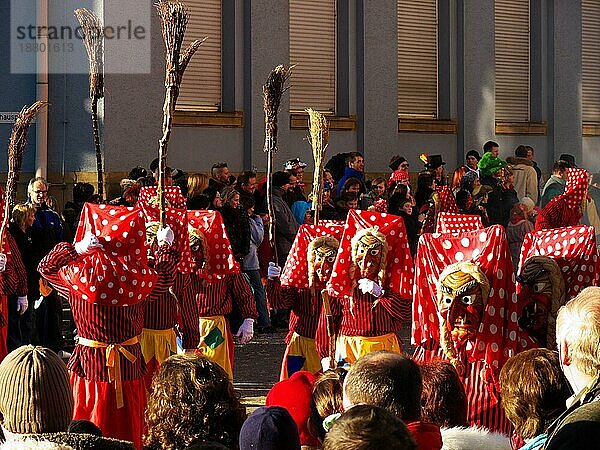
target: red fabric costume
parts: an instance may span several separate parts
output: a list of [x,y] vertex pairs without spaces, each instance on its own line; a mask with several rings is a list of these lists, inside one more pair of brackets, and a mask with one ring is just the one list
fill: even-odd
[[279,283],[271,279],[267,284],[267,297],[273,308],[278,309],[290,308],[289,332],[286,337],[287,346],[282,365],[282,379],[286,378],[302,368],[307,359],[301,355],[289,355],[289,345],[294,333],[302,337],[314,340],[316,333],[322,306],[322,298],[321,291],[327,286],[315,277],[315,284],[312,290],[309,286],[309,278],[314,275],[309,272],[308,255],[308,249],[311,242],[318,237],[329,236],[340,241],[344,227],[342,223],[321,221],[320,225],[301,225],[282,272]]
[[[331,277],[327,287],[330,297],[331,310],[334,320],[335,334],[352,337],[376,337],[401,330],[402,322],[410,318],[412,281],[414,271],[412,259],[409,250],[404,223],[401,217],[368,211],[350,210]],[[383,294],[379,297],[361,291],[357,285],[361,274],[353,259],[352,238],[358,233],[371,229],[383,234],[387,242],[388,252],[379,269],[384,278],[375,281],[383,288]],[[322,359],[328,355],[327,319],[324,311],[322,311],[315,340],[318,352]]]
[[483,224],[480,215],[474,215],[460,214],[448,212],[441,212],[438,216],[437,228],[436,233],[453,233],[478,230],[483,228]]
[[535,230],[551,229],[556,228],[574,226],[578,225],[583,215],[583,203],[587,195],[589,175],[585,169],[577,168],[569,168],[567,171],[567,180],[564,193],[552,199],[541,211],[536,219]]
[[146,401],[143,378],[146,368],[138,338],[142,330],[144,305],[147,301],[163,295],[172,283],[176,264],[175,252],[164,245],[156,250],[154,270],[148,267],[143,214],[139,209],[85,203],[76,237],[78,242],[88,231],[97,236],[105,249],[79,256],[71,243],[59,243],[40,263],[37,270],[58,292],[69,300],[80,339],[68,364],[75,402],[74,419],[89,419],[102,429],[105,436],[132,441],[140,449],[143,429],[143,417]]
[[535,346],[517,324],[518,313],[517,296],[515,290],[515,277],[505,232],[501,226],[493,226],[489,228],[459,234],[423,235],[419,243],[415,282],[412,340],[416,348],[415,359],[420,362],[439,357],[449,359],[440,346],[440,303],[436,286],[444,269],[452,264],[470,261],[479,267],[489,282],[489,294],[483,300],[483,309],[479,318],[479,324],[473,322],[477,334],[458,349],[457,359],[465,369],[461,377],[465,385],[468,401],[468,419],[474,425],[483,426],[492,430],[508,433],[510,426],[500,405],[497,382],[500,369],[507,359],[523,349]]

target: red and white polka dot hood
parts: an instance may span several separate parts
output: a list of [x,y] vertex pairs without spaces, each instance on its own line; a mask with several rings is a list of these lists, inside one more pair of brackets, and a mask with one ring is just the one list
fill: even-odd
[[85,202],[74,242],[80,241],[89,232],[97,236],[104,249],[82,256],[61,269],[58,274],[62,281],[85,300],[91,303],[118,306],[135,304],[145,299],[151,292],[158,277],[157,273],[147,265],[147,251],[145,235],[145,224],[142,211],[138,208],[91,204]]
[[307,262],[308,247],[311,242],[318,237],[327,236],[333,237],[339,241],[342,237],[344,226],[343,222],[339,221],[320,221],[319,225],[313,225],[305,224],[301,226],[297,234],[280,277],[281,285],[293,287],[300,289],[308,289],[309,285],[308,260]]
[[455,199],[449,186],[437,186],[436,189],[440,197],[439,213],[445,212],[458,214],[459,210]]
[[558,228],[578,225],[583,215],[583,201],[587,196],[588,190],[589,174],[585,169],[577,168],[569,168],[567,171],[567,180],[564,193],[552,199],[541,211],[536,221],[536,230]]
[[441,212],[438,217],[437,230],[438,233],[459,233],[483,229],[483,224],[480,215],[475,215],[459,214],[447,212]]
[[[580,291],[589,286],[598,286],[600,281],[600,273],[599,256],[594,227],[581,226],[558,228],[531,232],[526,235],[522,246],[519,264],[519,274],[525,262],[533,256],[545,256],[554,259],[561,270],[565,283],[565,301],[568,301],[576,296]],[[519,284],[516,290],[520,290]]]
[[[166,186],[165,195],[169,206],[166,210],[166,224],[173,230],[174,236],[173,249],[177,251],[178,257],[177,271],[184,274],[191,273],[193,269],[193,264],[189,242],[188,233],[188,223],[185,197],[182,196],[179,186]],[[148,186],[142,188],[139,195],[137,205],[144,213],[146,224],[159,221],[159,209],[156,186]]]
[[440,341],[440,320],[436,288],[440,275],[447,266],[458,262],[471,261],[479,266],[489,281],[490,289],[476,337],[470,349],[466,350],[469,361],[484,360],[493,370],[498,370],[508,358],[528,347],[534,346],[528,335],[518,327],[517,299],[512,262],[505,232],[501,226],[497,225],[488,228],[459,234],[423,234],[419,241],[414,288],[412,344],[434,350]]
[[219,281],[229,274],[241,272],[239,263],[235,260],[228,236],[220,213],[216,211],[200,210],[194,211],[187,211],[187,215],[190,226],[200,231],[206,238],[209,251],[209,255],[203,255],[206,259],[206,265],[202,272],[202,276],[208,284]]
[[385,236],[388,246],[385,271],[384,290],[391,291],[402,298],[410,298],[412,290],[412,285],[414,270],[412,258],[409,249],[404,222],[401,217],[389,214],[358,210],[350,210],[345,225],[338,252],[331,277],[327,287],[329,294],[333,296],[351,298],[353,294],[353,288],[357,281],[350,278],[352,258],[351,240],[359,231],[370,228],[377,228],[377,231]]

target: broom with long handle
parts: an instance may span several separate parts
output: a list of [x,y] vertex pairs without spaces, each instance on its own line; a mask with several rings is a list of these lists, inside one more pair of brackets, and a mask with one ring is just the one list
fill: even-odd
[[314,211],[314,224],[317,225],[319,221],[320,211],[322,207],[323,195],[323,175],[325,155],[329,139],[329,130],[327,121],[324,115],[310,108],[306,110],[309,116],[309,130],[310,134],[309,139],[312,148],[315,165],[313,177],[312,200],[312,207]]
[[271,72],[262,88],[263,94],[263,106],[265,114],[265,141],[263,150],[267,155],[267,209],[269,217],[269,241],[274,261],[277,261],[277,253],[275,243],[275,220],[272,197],[272,179],[274,155],[277,149],[278,117],[278,111],[283,93],[290,88],[285,86],[285,82],[290,78],[293,65],[286,70],[283,65],[277,65]]
[[159,219],[160,225],[164,228],[166,207],[165,195],[168,146],[172,127],[173,117],[184,73],[191,59],[201,44],[206,39],[192,41],[186,49],[182,51],[182,47],[188,22],[187,7],[179,1],[162,0],[156,3],[156,8],[161,22],[162,34],[165,46],[166,73],[165,78],[166,95],[163,110],[163,117],[162,136],[159,141],[159,164],[158,197],[160,214]]
[[104,97],[104,81],[103,60],[104,56],[103,35],[103,30],[101,22],[97,15],[84,8],[81,8],[74,11],[83,32],[83,42],[88,55],[90,72],[89,76],[90,88],[89,93],[91,102],[92,118],[92,124],[96,156],[97,170],[98,192],[101,198],[104,196],[104,174],[102,148],[101,148],[99,124],[98,117],[98,101]]
[[22,162],[27,140],[27,134],[30,124],[42,108],[48,105],[48,102],[39,101],[28,107],[24,107],[18,116],[12,130],[8,150],[8,169],[3,219],[0,228],[0,249],[3,248],[4,235],[10,215],[10,211],[16,202],[16,198],[17,184],[20,177]]

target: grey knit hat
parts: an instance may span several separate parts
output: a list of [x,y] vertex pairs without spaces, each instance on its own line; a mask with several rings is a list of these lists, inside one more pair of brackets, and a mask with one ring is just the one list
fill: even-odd
[[74,405],[68,373],[66,366],[59,356],[51,350],[43,347],[29,345],[20,347],[8,354],[0,365],[0,413],[2,417],[2,425],[10,432],[20,434],[33,434],[66,431],[72,418]]

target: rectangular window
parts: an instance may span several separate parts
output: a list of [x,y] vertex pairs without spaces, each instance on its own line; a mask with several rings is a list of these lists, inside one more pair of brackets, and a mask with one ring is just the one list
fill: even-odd
[[437,0],[421,0],[417,3],[413,0],[399,0],[397,4],[398,34],[398,109],[399,117],[438,118],[438,33]]
[[582,118],[583,122],[592,123],[600,123],[600,0],[582,0]]
[[222,92],[222,67],[221,63],[222,47],[222,15],[221,6],[222,0],[186,0],[190,16],[183,48],[196,39],[208,38],[199,48],[185,71],[177,104],[177,111],[220,111]]
[[528,0],[495,0],[495,113],[497,121],[522,122],[528,122],[530,118],[530,8]]
[[336,0],[289,0],[289,42],[290,64],[296,64],[291,77],[290,112],[302,112],[307,108],[312,108],[324,113],[335,113],[336,98]]

